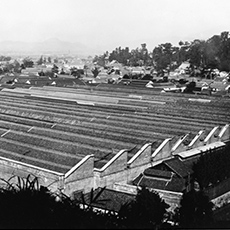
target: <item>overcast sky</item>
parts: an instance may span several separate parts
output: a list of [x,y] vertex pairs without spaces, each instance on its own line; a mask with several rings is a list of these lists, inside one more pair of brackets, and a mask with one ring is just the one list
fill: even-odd
[[64,41],[75,42],[80,42],[90,47],[96,48],[101,47],[106,50],[110,51],[119,46],[123,47],[127,46],[131,48],[139,47],[141,43],[147,43],[147,48],[151,50],[160,43],[168,42],[177,45],[180,40],[186,40],[191,41],[196,38],[201,39],[206,39],[215,34],[230,30],[230,0],[0,0],[0,41],[27,41],[32,42],[43,41],[50,38],[57,38]]

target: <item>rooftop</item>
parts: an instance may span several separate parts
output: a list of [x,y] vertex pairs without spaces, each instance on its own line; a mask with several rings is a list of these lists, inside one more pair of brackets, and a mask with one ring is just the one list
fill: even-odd
[[[128,150],[128,160],[130,160],[145,143],[157,143],[153,146],[152,152],[167,138],[178,137],[190,132],[194,134],[203,129],[210,129],[217,125],[224,125],[230,121],[230,102],[228,98],[217,99],[205,96],[173,94],[163,95],[153,89],[142,89],[104,85],[91,86],[77,83],[73,87],[65,87],[50,86],[8,89],[4,88],[0,91],[0,156],[12,160],[61,173],[65,173],[87,155],[94,154],[94,167],[100,169],[120,151],[124,149]],[[211,103],[205,104],[194,101],[188,102],[188,98],[200,98],[210,98]],[[181,157],[189,156],[195,152],[180,153]],[[57,84],[61,79],[57,79]]]

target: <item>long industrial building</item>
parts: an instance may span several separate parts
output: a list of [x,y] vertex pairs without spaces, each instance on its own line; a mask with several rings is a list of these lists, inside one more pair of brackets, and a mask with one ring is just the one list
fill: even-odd
[[46,186],[53,191],[61,191],[70,196],[77,191],[89,192],[91,188],[96,188],[104,186],[111,188],[117,183],[126,184],[133,180],[144,170],[163,160],[171,158],[176,155],[182,159],[197,156],[203,151],[224,146],[230,139],[229,123],[230,119],[230,98],[190,94],[164,93],[154,89],[137,89],[113,87],[105,84],[104,86],[93,86],[77,85],[73,87],[55,87],[51,86],[9,89],[3,88],[0,93],[0,177],[7,180],[13,176],[19,176],[26,177],[30,174],[38,177],[40,184]]

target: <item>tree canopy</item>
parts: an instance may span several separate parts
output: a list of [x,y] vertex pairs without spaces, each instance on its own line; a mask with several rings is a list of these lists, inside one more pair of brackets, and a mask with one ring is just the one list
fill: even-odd
[[138,191],[138,192],[135,200],[132,201],[123,206],[122,207],[119,213],[119,214],[124,221],[125,225],[130,227],[131,228],[155,228],[163,223],[165,218],[166,218],[167,208],[169,208],[169,205],[165,203],[165,201],[160,198],[159,194],[156,193],[148,190],[147,188],[143,188],[139,190]]
[[178,211],[178,218],[179,226],[183,228],[188,228],[207,227],[211,227],[213,223],[213,216],[212,211],[213,203],[209,201],[209,197],[205,195],[203,191],[199,191],[191,190],[190,192],[186,193],[183,194],[180,204],[180,207]]
[[170,42],[159,44],[158,46],[154,47],[152,51],[148,51],[146,43],[141,44],[141,47],[134,49],[130,50],[128,46],[124,48],[120,47],[117,48],[111,52],[106,51],[103,55],[95,56],[94,61],[101,65],[105,65],[106,60],[113,61],[111,60],[116,60],[121,63],[128,66],[152,66],[159,70],[166,69],[170,71],[179,66],[183,61],[189,61],[192,68],[218,69],[221,71],[230,71],[230,37],[228,31],[224,31],[219,35],[215,35],[210,38],[206,40],[195,39],[191,42],[185,41],[179,41],[177,46],[173,46]]
[[193,165],[194,176],[197,181],[198,182],[201,189],[205,189],[206,188],[210,185],[215,185],[224,180],[230,177],[230,145],[227,145],[227,146],[221,149],[214,150],[210,150],[201,155],[197,162]]

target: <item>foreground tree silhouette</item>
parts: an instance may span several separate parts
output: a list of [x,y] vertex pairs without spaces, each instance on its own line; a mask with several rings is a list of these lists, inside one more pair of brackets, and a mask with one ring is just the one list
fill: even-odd
[[191,190],[190,192],[186,193],[183,194],[180,205],[181,205],[179,209],[178,210],[178,218],[179,226],[184,228],[211,227],[213,223],[213,213],[212,211],[213,203],[209,201],[209,197],[205,195],[203,191],[199,191]]
[[0,188],[0,228],[33,229],[57,229],[64,228],[81,229],[92,228],[96,229],[109,228],[115,228],[116,224],[116,216],[105,213],[88,208],[83,209],[71,199],[63,194],[58,194],[50,192],[46,187],[39,186],[38,179],[29,175],[27,178],[13,177],[13,179],[18,179],[17,183],[13,183],[5,180],[6,186]]
[[66,218],[66,213],[71,214],[70,210],[77,212],[77,206],[72,206],[70,200],[66,197],[58,197],[58,195],[50,193],[48,189],[39,185],[36,177],[32,179],[29,175],[26,179],[24,179],[17,177],[19,183],[15,184],[6,180],[7,186],[0,189],[0,226],[7,228],[52,228],[67,227],[63,225],[69,222],[65,218],[65,222],[62,217]]
[[150,229],[161,227],[166,217],[167,212],[166,209],[170,206],[164,202],[157,193],[149,191],[147,188],[141,188],[143,189],[139,189],[137,194],[136,199],[122,206],[119,212],[119,216],[123,221],[123,225],[127,227],[128,228],[135,228],[139,229],[148,228],[152,228]]

